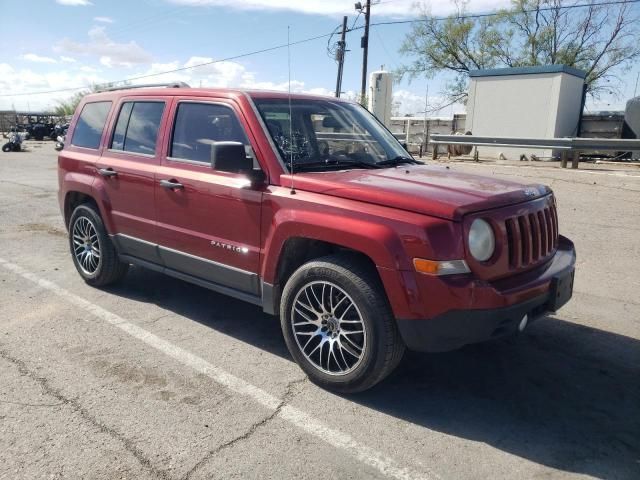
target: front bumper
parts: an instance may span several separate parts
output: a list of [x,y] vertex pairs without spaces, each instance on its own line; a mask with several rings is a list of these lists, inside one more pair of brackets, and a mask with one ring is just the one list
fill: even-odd
[[[409,350],[439,352],[453,350],[467,344],[476,343],[515,333],[523,317],[527,314],[529,323],[548,312],[555,311],[571,298],[575,265],[575,250],[572,242],[561,236],[560,247],[550,263],[543,268],[524,274],[518,283],[512,279],[496,285],[481,287],[491,291],[475,298],[484,300],[476,308],[456,305],[446,311],[426,319],[398,319],[397,324],[403,339]],[[487,302],[494,305],[488,307]]]

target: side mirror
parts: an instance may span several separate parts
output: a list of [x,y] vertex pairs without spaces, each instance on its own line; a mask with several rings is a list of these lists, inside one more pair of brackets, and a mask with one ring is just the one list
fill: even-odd
[[247,156],[244,145],[240,142],[224,141],[213,143],[211,147],[211,167],[217,170],[235,173],[240,173],[247,172],[253,169],[253,159]]
[[242,173],[246,174],[252,186],[256,186],[264,184],[266,180],[266,174],[260,169],[254,169],[254,159],[246,154],[245,145],[239,142],[228,141],[214,142],[211,148],[211,167],[217,170],[234,173]]

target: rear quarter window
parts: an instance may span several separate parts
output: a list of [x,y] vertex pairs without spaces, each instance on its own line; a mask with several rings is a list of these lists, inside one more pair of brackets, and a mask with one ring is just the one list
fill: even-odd
[[71,144],[75,146],[94,149],[98,149],[108,114],[111,108],[112,102],[107,100],[106,102],[95,102],[85,104],[75,126]]

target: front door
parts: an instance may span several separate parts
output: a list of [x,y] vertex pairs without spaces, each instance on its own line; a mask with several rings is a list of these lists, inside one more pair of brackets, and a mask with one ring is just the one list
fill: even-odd
[[213,170],[211,166],[211,145],[218,141],[241,141],[251,153],[250,141],[243,117],[231,102],[206,100],[183,99],[175,102],[171,113],[173,123],[168,133],[168,147],[156,176],[156,196],[159,248],[164,265],[168,268],[217,285],[253,295],[260,295],[258,273],[260,254],[260,223],[262,192],[249,186],[246,175]]
[[160,262],[154,243],[156,243],[156,217],[154,200],[155,178],[154,174],[160,163],[159,143],[158,138],[163,115],[168,114],[165,101],[158,99],[139,97],[120,100],[111,130],[113,132],[101,157],[97,164],[98,172],[105,180],[99,183],[109,201],[115,236],[114,240],[120,248],[121,252],[131,256],[154,262]]

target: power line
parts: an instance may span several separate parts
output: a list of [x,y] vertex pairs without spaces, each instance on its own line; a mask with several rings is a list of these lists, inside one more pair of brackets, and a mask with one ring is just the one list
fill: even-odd
[[[109,84],[121,83],[189,70],[209,65],[242,58],[285,48],[289,45],[297,45],[332,36],[336,30],[331,32],[296,41],[289,44],[282,44],[225,58],[160,72],[108,82],[105,82]],[[604,2],[576,4],[563,6],[538,8],[539,9],[522,10],[516,13],[532,13],[538,11],[549,11],[559,9],[563,10],[579,8],[617,5],[624,4],[633,4],[640,3],[640,0],[612,0]],[[88,86],[80,86],[46,91],[14,93],[8,94],[0,94],[0,97],[7,97],[58,93],[82,90],[88,88]],[[421,23],[426,20],[422,18],[420,19],[391,21],[370,23],[370,27],[377,26],[402,24]],[[500,15],[502,12],[487,12],[489,13],[469,14],[455,16],[452,18],[461,19],[474,19],[490,17]],[[431,17],[432,20],[439,21],[445,21],[453,17],[451,16],[441,17]],[[363,30],[364,26],[355,26],[355,21],[354,24],[348,31]]]
[[[537,9],[520,10],[514,13],[522,14],[525,13],[533,13],[539,11],[568,10],[570,9],[590,7],[607,6],[626,4],[634,4],[640,2],[640,0],[614,0],[610,1],[594,3],[595,2],[562,6],[535,8]],[[444,21],[452,18],[457,19],[476,19],[497,16],[503,13],[501,12],[490,12],[486,13],[457,15],[451,15],[444,17],[432,17],[429,19],[436,21]],[[370,26],[377,26],[403,24],[419,23],[423,23],[426,19],[415,19],[411,20],[404,20],[390,21],[371,23]],[[362,29],[364,26],[359,26],[352,29],[355,30]]]

